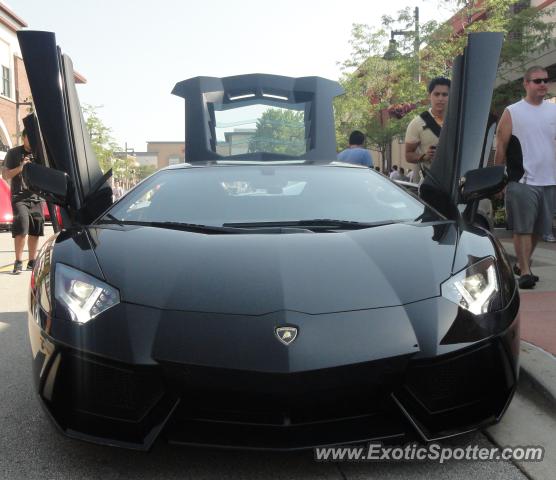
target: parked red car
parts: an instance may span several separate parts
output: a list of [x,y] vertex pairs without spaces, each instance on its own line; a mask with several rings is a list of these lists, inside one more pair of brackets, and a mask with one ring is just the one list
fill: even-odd
[[10,187],[6,181],[0,178],[0,230],[10,230],[13,222],[13,214],[11,204],[11,192]]
[[50,221],[50,213],[47,206],[46,202],[42,202],[42,208],[43,214],[45,221]]
[[[9,184],[0,177],[0,231],[5,230],[10,230],[13,223],[13,214],[11,204],[11,190]],[[43,214],[46,222],[50,222],[51,220],[49,211],[46,202],[42,202]],[[55,206],[56,215],[57,215],[58,222],[61,226],[62,221],[59,207]]]
[[[42,201],[43,213],[45,221],[46,222],[52,222],[51,217],[46,202]],[[61,215],[60,208],[57,204],[53,207],[55,208],[55,212],[58,223],[59,226],[62,227],[62,219]]]

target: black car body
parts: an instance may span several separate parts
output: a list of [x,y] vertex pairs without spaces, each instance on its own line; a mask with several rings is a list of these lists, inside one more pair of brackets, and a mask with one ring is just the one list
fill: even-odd
[[[371,169],[336,163],[331,99],[341,91],[337,84],[313,77],[300,79],[260,75],[219,79],[201,77],[177,84],[173,92],[187,99],[186,164],[156,172],[113,206],[107,180],[90,151],[71,77],[71,61],[58,53],[52,33],[22,32],[19,37],[37,111],[35,147],[47,167],[25,167],[26,182],[61,207],[65,229],[51,238],[42,249],[32,277],[29,322],[35,381],[40,401],[57,426],[68,436],[105,444],[147,450],[159,436],[178,443],[243,448],[286,450],[370,440],[399,441],[417,436],[426,441],[459,434],[499,421],[512,397],[518,377],[519,299],[516,283],[502,247],[490,233],[472,225],[473,208],[481,197],[503,185],[500,170],[474,171],[485,150],[488,107],[501,41],[499,34],[472,35],[466,56],[457,62],[449,114],[428,180],[421,186],[421,201]],[[250,152],[225,158],[217,153],[214,112],[235,108],[236,102],[293,107],[304,114],[302,153]],[[469,205],[464,216],[456,206],[463,201]],[[467,100],[466,90],[474,91],[472,103]]]

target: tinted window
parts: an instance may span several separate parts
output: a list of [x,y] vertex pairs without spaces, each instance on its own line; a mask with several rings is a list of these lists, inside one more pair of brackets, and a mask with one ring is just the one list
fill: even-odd
[[316,219],[331,219],[364,222],[405,221],[415,220],[423,214],[425,205],[381,175],[372,170],[346,167],[297,165],[279,166],[243,165],[230,166],[199,167],[161,171],[146,180],[114,206],[110,213],[121,220],[181,222],[220,226],[224,223],[290,221]]

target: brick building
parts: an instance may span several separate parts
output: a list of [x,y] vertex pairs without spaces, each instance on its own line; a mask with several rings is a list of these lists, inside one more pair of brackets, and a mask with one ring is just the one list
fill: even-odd
[[[29,86],[17,38],[17,31],[28,26],[26,22],[18,16],[5,5],[0,2],[0,71],[1,75],[0,92],[0,164],[2,163],[7,150],[19,144],[22,125],[22,118],[32,111],[32,100]],[[75,72],[75,83],[86,83],[85,78]]]
[[30,106],[23,104],[29,102],[30,93],[26,75],[24,70],[16,34],[18,30],[28,26],[25,22],[0,2],[0,64],[2,79],[0,86],[0,159],[3,160],[6,151],[19,143],[18,139],[20,132],[18,119],[26,114]]
[[159,169],[171,165],[185,162],[185,142],[181,141],[147,141],[147,153],[154,154],[157,156],[157,168]]

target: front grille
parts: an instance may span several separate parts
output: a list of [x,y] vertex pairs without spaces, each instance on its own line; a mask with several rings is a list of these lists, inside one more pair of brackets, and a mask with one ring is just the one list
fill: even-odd
[[456,354],[434,359],[416,362],[408,368],[404,387],[396,392],[395,396],[412,420],[429,439],[447,435],[452,431],[476,427],[493,421],[501,415],[515,387],[516,381],[508,356],[500,342],[491,342]]
[[384,399],[389,397],[387,393],[362,387],[356,391],[347,392],[334,390],[324,391],[302,397],[294,396],[269,396],[255,393],[251,394],[219,391],[197,391],[182,395],[182,401],[176,416],[181,419],[199,419],[213,421],[280,426],[298,425],[310,423],[332,421],[340,419],[373,414],[381,410]]
[[66,407],[72,410],[130,421],[138,421],[149,410],[153,407],[163,394],[163,385],[156,375],[151,373],[132,370],[116,365],[81,357],[71,354],[63,355],[55,392],[60,392],[65,398]]
[[431,363],[417,364],[410,367],[407,374],[406,388],[413,396],[421,401],[429,411],[433,413],[477,401],[484,397],[488,391],[501,388],[500,382],[504,380],[504,375],[496,375],[500,370],[500,362],[495,350],[488,344],[477,350]]
[[250,424],[287,425],[326,421],[375,413],[382,408],[382,403],[392,390],[400,386],[408,359],[401,358],[350,366],[288,374],[217,369],[208,367],[169,365],[164,366],[166,382],[182,400],[179,412],[180,418],[236,422]]
[[46,407],[59,427],[69,436],[85,440],[143,450],[149,449],[180,400],[174,396],[166,394],[160,375],[150,367],[135,367],[131,369],[117,363],[67,351],[57,354],[56,361],[50,362],[47,378],[43,399]]
[[166,383],[182,401],[168,424],[166,435],[172,442],[199,445],[287,450],[328,444],[404,438],[410,428],[389,394],[401,385],[408,358],[399,358],[363,364],[312,371],[286,374],[218,369],[207,367],[172,365],[164,365]]
[[374,440],[398,442],[409,440],[412,429],[404,413],[427,440],[473,428],[501,414],[515,386],[515,379],[509,357],[500,342],[493,342],[453,354],[427,360],[411,361],[406,357],[315,371],[286,373],[242,371],[189,365],[164,364],[153,367],[127,366],[95,357],[64,350],[49,364],[46,383],[49,393],[44,400],[53,417],[67,434],[75,437],[134,448],[147,449],[161,432],[170,440],[179,443],[230,447],[286,450],[326,445]]
[[173,417],[165,432],[165,436],[170,442],[183,444],[246,449],[291,450],[311,448],[318,446],[351,443],[360,443],[372,440],[379,440],[383,442],[402,443],[413,438],[411,428],[399,412],[393,409],[378,414],[311,424],[280,426],[195,420],[180,420]]

